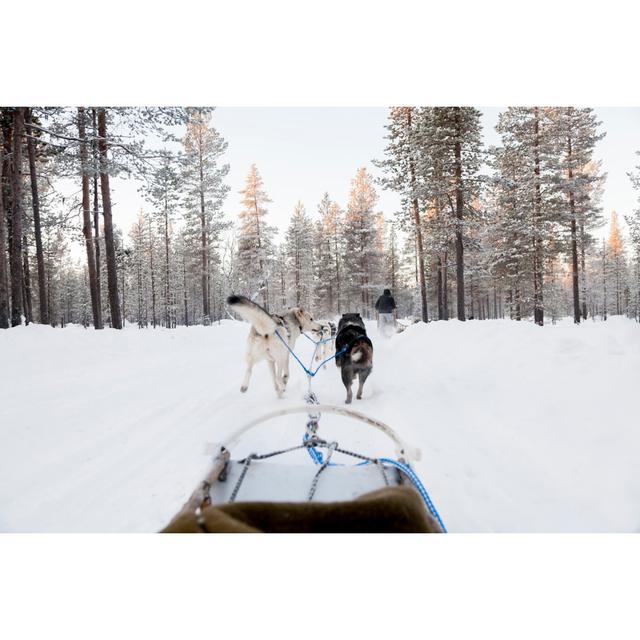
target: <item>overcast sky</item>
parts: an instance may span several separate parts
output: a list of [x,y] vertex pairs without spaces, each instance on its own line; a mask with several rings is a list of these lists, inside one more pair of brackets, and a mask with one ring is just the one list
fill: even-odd
[[[310,215],[316,217],[318,203],[325,191],[342,206],[346,205],[351,181],[359,166],[364,166],[375,175],[380,175],[370,161],[383,157],[387,108],[306,108],[220,107],[214,113],[212,123],[228,142],[227,161],[231,166],[228,180],[231,190],[225,204],[226,214],[235,220],[240,209],[239,194],[250,165],[256,163],[264,181],[264,186],[272,201],[269,207],[271,222],[281,229],[285,229],[296,202],[301,199]],[[596,147],[596,158],[603,160],[603,170],[608,173],[603,196],[604,213],[607,220],[612,209],[617,210],[621,217],[636,208],[636,196],[626,173],[640,163],[634,152],[640,149],[640,108],[613,108],[595,109],[607,135]],[[146,206],[137,192],[137,185],[131,181],[114,180],[114,220],[127,233],[140,208]],[[499,144],[499,139],[494,129],[501,107],[480,107],[486,145]],[[393,193],[379,189],[379,209],[389,218],[399,207],[399,198]]]

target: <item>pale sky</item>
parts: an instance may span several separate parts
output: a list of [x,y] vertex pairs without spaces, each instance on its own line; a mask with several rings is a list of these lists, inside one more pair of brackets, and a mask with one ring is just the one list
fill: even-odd
[[[214,113],[212,123],[228,142],[227,161],[231,166],[228,179],[231,189],[224,206],[227,216],[235,220],[240,209],[239,194],[250,165],[255,162],[263,178],[265,189],[273,201],[269,206],[270,222],[282,230],[286,227],[296,202],[301,199],[309,213],[315,218],[319,201],[326,190],[343,208],[347,202],[351,180],[360,166],[364,166],[375,175],[380,175],[370,161],[383,158],[387,108],[343,108],[219,107]],[[606,221],[614,208],[621,218],[636,207],[637,197],[626,174],[640,162],[634,153],[640,149],[640,108],[613,108],[596,108],[597,114],[607,135],[597,146],[595,158],[603,160],[603,169],[608,175],[603,194],[603,210]],[[132,181],[114,180],[114,220],[127,234],[140,208],[146,206]],[[480,107],[486,146],[500,143],[494,127],[502,107]],[[397,194],[379,189],[379,208],[389,219],[400,206]]]

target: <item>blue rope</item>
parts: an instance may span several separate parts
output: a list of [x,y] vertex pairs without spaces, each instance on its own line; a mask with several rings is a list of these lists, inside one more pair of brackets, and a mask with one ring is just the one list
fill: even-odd
[[304,336],[314,344],[317,346],[329,342],[331,342],[334,338],[331,337],[317,341],[313,340],[310,336],[303,332],[302,333],[303,337]]
[[[338,357],[347,351],[348,345],[320,363],[314,371],[307,368],[293,350],[289,346],[285,339],[280,335],[278,331],[275,331],[275,334],[281,341],[309,377],[313,378],[326,363]],[[314,342],[310,337],[309,339]]]
[[409,479],[419,492],[432,516],[436,519],[444,533],[447,533],[447,529],[442,520],[426,489],[417,475],[410,466],[389,458],[379,458],[380,462],[389,464],[401,470]]

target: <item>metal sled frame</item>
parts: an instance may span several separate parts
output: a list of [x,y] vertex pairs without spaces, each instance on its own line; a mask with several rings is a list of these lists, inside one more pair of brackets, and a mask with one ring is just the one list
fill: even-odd
[[[313,499],[320,475],[332,464],[331,455],[336,451],[359,459],[358,463],[346,469],[372,464],[379,467],[382,486],[390,484],[388,471],[395,468],[396,472],[395,476],[396,484],[406,484],[416,489],[423,499],[432,515],[438,522],[442,530],[447,531],[422,484],[411,468],[410,461],[420,460],[420,453],[418,449],[408,447],[395,431],[384,423],[352,409],[331,405],[315,404],[313,406],[301,405],[275,410],[250,421],[232,433],[216,453],[210,470],[184,505],[178,515],[189,512],[199,515],[202,508],[212,504],[212,489],[217,483],[227,480],[227,473],[231,463],[241,468],[235,486],[228,501],[233,502],[252,461],[265,459],[297,449],[307,449],[318,466],[307,499]],[[396,460],[389,458],[373,458],[341,449],[336,442],[328,442],[318,437],[316,432],[321,413],[335,414],[354,419],[380,431],[394,443]],[[249,431],[269,421],[282,416],[301,413],[308,414],[307,430],[302,444],[266,454],[253,454],[239,461],[231,460],[231,448]],[[328,452],[325,460],[319,452],[317,448],[324,448]]]

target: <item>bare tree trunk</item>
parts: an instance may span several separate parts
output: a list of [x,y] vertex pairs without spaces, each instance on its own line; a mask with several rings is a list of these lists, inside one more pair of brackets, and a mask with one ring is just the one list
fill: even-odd
[[[569,203],[571,218],[571,250],[572,272],[573,305],[574,309],[574,323],[579,324],[581,319],[581,315],[579,295],[579,275],[578,266],[577,233],[576,210],[573,190],[569,190]],[[568,177],[570,183],[573,179],[572,162],[572,142],[571,137],[567,137],[568,171]]]
[[4,151],[4,139],[2,127],[0,125],[0,328],[4,329],[9,328],[10,323],[9,292],[7,254],[7,237],[6,216],[4,206],[3,179],[4,163],[3,159]]
[[189,327],[188,310],[187,289],[186,268],[185,261],[185,257],[183,253],[183,298],[184,308],[185,322],[185,326]]
[[126,325],[126,255],[125,257],[123,242],[121,242],[121,253],[122,257],[121,270],[121,279],[122,301],[122,323],[123,329]]
[[443,298],[443,310],[444,314],[443,319],[448,321],[449,317],[449,299],[448,292],[449,294],[448,273],[448,267],[447,263],[448,259],[448,251],[445,251],[443,255],[442,264],[442,276]]
[[24,108],[15,108],[13,116],[12,165],[12,207],[10,259],[11,271],[11,296],[12,300],[11,317],[11,326],[17,326],[22,323],[23,307],[23,276],[22,253],[22,177],[21,173],[22,161],[22,143],[24,124]]
[[542,208],[541,203],[540,168],[539,145],[539,118],[538,107],[534,107],[534,165],[535,187],[534,210],[533,266],[534,288],[534,323],[542,327],[544,323],[543,288],[543,259],[542,250],[541,227]]
[[105,244],[106,248],[107,276],[111,322],[111,326],[116,329],[121,329],[122,325],[118,292],[117,272],[113,230],[112,214],[107,157],[108,147],[106,135],[106,114],[104,108],[99,108],[97,113],[98,121],[100,164],[100,179],[103,207]]
[[202,261],[201,268],[203,311],[203,319],[205,324],[208,324],[210,314],[208,290],[208,259],[207,251],[208,247],[207,238],[206,217],[204,191],[204,180],[201,149],[200,147],[199,166],[199,172],[200,182],[199,186],[200,196],[201,239],[201,257]]
[[78,107],[78,135],[81,140],[80,147],[80,153],[82,177],[82,195],[83,231],[87,260],[93,320],[95,329],[103,329],[99,298],[97,272],[94,250],[90,202],[90,189],[88,169],[88,155],[86,139],[85,111],[84,107]]
[[586,268],[585,245],[586,241],[584,221],[585,220],[581,219],[580,226],[580,264],[582,275],[582,319],[586,320],[588,315],[587,310],[587,297],[586,292],[587,288],[586,277]]
[[607,274],[606,251],[606,243],[603,238],[603,300],[603,320],[607,321]]
[[338,231],[336,227],[334,234],[334,254],[335,258],[336,280],[336,284],[337,308],[337,312],[340,313],[341,311],[341,288],[340,265],[340,258],[338,248]]
[[34,233],[35,237],[38,278],[39,308],[39,320],[41,324],[49,324],[49,316],[47,300],[45,265],[41,233],[39,198],[36,169],[36,151],[35,142],[33,137],[34,131],[30,127],[32,116],[31,109],[28,109],[26,122],[28,127],[27,145],[29,161],[34,227]]
[[137,271],[137,282],[138,304],[138,322],[137,322],[139,329],[146,325],[144,324],[142,316],[143,294],[142,272],[141,267],[141,256],[139,251],[138,256],[136,261]]
[[439,321],[444,319],[444,308],[443,304],[444,296],[443,286],[442,271],[442,260],[440,254],[437,257],[436,267],[437,275],[436,279],[437,293],[438,316]]
[[156,297],[155,278],[154,259],[153,236],[150,217],[148,217],[149,246],[150,264],[150,278],[151,282],[152,304],[152,323],[154,330],[157,324],[156,311]]
[[455,162],[454,169],[456,204],[456,217],[457,221],[455,234],[456,242],[456,282],[457,304],[457,316],[459,320],[464,321],[465,317],[464,265],[463,224],[463,206],[464,208],[462,181],[462,165],[460,107],[455,107],[456,119],[456,137],[454,145],[454,150]]
[[28,250],[28,246],[26,234],[23,234],[22,242],[23,250],[23,299],[26,323],[27,325],[33,322],[33,308],[29,261]]
[[[411,202],[412,214],[414,227],[417,259],[418,280],[421,300],[421,317],[423,322],[428,322],[427,292],[426,287],[424,260],[424,249],[421,224],[418,201],[416,190],[415,166],[412,158],[409,162],[410,180],[411,188],[413,196]],[[411,130],[412,124],[412,109],[407,107],[407,125],[409,130]]]
[[171,322],[170,303],[170,268],[169,235],[169,219],[167,202],[165,198],[164,218],[165,262],[165,326],[168,328],[172,328]]
[[101,254],[100,239],[99,210],[98,180],[99,166],[98,145],[97,118],[96,109],[92,107],[92,120],[93,140],[92,145],[93,167],[93,213],[94,231],[95,253],[96,277],[96,288],[98,312],[99,312],[100,326],[103,326],[101,292],[102,294],[101,279],[101,262],[100,258]]

